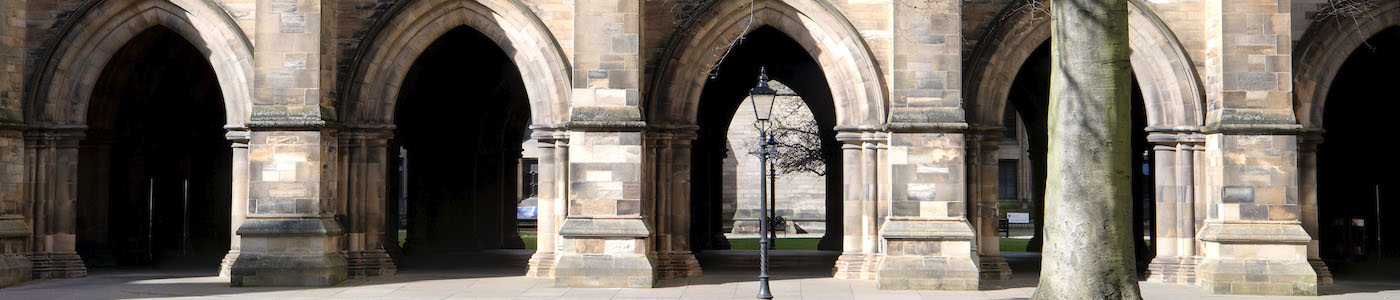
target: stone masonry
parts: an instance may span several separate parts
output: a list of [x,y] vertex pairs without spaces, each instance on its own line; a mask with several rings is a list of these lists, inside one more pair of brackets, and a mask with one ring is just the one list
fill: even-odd
[[[128,102],[106,100],[147,85],[137,82],[101,90],[106,65],[128,62],[115,54],[153,27],[163,27],[188,41],[214,72],[205,92],[221,96],[225,138],[232,150],[229,185],[231,239],[220,270],[234,286],[328,286],[353,277],[392,276],[400,262],[385,218],[396,101],[420,54],[449,30],[466,27],[490,39],[519,71],[540,163],[540,249],[529,262],[528,275],[550,278],[560,287],[653,287],[659,279],[701,275],[692,236],[691,157],[710,157],[695,147],[701,100],[703,89],[737,37],[770,26],[806,50],[772,55],[809,55],[833,102],[843,175],[812,180],[840,181],[840,203],[810,209],[838,214],[821,227],[840,229],[841,252],[833,277],[875,279],[880,288],[973,290],[1013,275],[997,248],[996,157],[1008,124],[1002,124],[1011,81],[1032,51],[1049,37],[1049,19],[1020,1],[766,0],[740,1],[542,0],[5,0],[0,1],[0,130],[0,288],[30,279],[84,277],[87,269],[80,208],[102,207],[80,179],[83,144],[99,137],[91,126]],[[1383,28],[1400,25],[1400,0],[1376,0],[1352,22],[1331,22],[1318,0],[1130,0],[1132,63],[1146,103],[1157,198],[1155,252],[1148,280],[1192,285],[1220,294],[1313,295],[1331,276],[1318,254],[1317,202],[1315,148],[1325,133],[1319,120],[1329,83],[1352,49]]]

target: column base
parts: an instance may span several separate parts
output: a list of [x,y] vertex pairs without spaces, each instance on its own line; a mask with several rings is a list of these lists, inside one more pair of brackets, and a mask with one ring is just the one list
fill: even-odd
[[342,245],[339,237],[344,233],[337,222],[330,217],[318,216],[259,218],[249,217],[236,232],[240,237],[240,252],[230,270],[230,284],[235,287],[274,286],[316,287],[333,285],[347,279],[347,260],[338,248]]
[[967,222],[936,220],[887,220],[879,233],[884,237],[885,252],[879,262],[875,272],[877,288],[884,290],[978,290],[980,275],[976,256],[971,247],[975,236]]
[[834,277],[840,279],[870,279],[874,277],[867,274],[866,266],[867,254],[861,253],[843,253],[838,258],[835,265]]
[[337,253],[307,253],[303,254],[291,253],[242,253],[236,261],[231,270],[230,282],[233,287],[288,286],[299,287],[321,287],[333,285],[347,279],[346,266],[346,259]]
[[553,272],[553,268],[555,261],[554,252],[538,252],[538,251],[532,255],[528,262],[526,277],[543,278],[550,278],[554,276]]
[[76,278],[86,277],[87,271],[85,266],[80,256],[76,253],[33,253],[29,254],[33,279],[53,279]]
[[383,276],[393,276],[396,272],[396,265],[391,256],[385,250],[371,250],[369,251],[350,251],[345,254],[347,265],[347,274],[349,278],[363,278]]
[[1309,259],[1309,263],[1313,269],[1317,276],[1317,285],[1329,285],[1333,284],[1333,277],[1328,266],[1324,262],[1319,259]]
[[1196,281],[1196,273],[1197,267],[1200,261],[1199,257],[1157,257],[1152,260],[1148,267],[1147,274],[1148,272],[1147,281],[1152,282],[1194,284]]
[[569,218],[561,225],[559,233],[562,239],[554,268],[555,287],[582,288],[650,288],[655,286],[657,269],[656,262],[648,254],[650,247],[646,239],[651,235],[642,219],[577,219]]
[[1200,232],[1200,239],[1205,245],[1205,256],[1197,268],[1197,284],[1210,293],[1244,295],[1281,295],[1312,296],[1317,294],[1317,276],[1306,257],[1306,245],[1312,238],[1297,224],[1214,224],[1208,223]]
[[692,253],[688,251],[679,251],[675,252],[657,255],[658,264],[657,271],[658,279],[669,279],[695,277],[701,276],[702,271],[698,261]]
[[4,254],[0,256],[0,288],[6,287],[27,281],[33,277],[32,264],[31,260],[23,254]]
[[1163,257],[1159,256],[1154,258],[1149,264],[1147,270],[1147,281],[1151,282],[1172,283],[1180,283],[1182,278],[1178,272],[1180,270],[1181,258],[1175,256]]
[[1005,259],[999,255],[985,255],[980,257],[979,266],[980,280],[1010,280],[1012,277],[1012,271]]
[[229,278],[231,273],[232,268],[238,257],[240,255],[239,250],[230,250],[230,252],[221,260],[219,276],[225,278]]

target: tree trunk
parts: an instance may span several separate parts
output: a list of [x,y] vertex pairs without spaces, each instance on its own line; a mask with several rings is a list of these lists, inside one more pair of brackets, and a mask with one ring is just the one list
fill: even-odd
[[1045,239],[1041,276],[1033,299],[1140,299],[1140,292],[1135,278],[1132,237],[1131,136],[1130,75],[1127,9],[1126,0],[1052,0],[1052,57],[1047,189],[1045,204]]

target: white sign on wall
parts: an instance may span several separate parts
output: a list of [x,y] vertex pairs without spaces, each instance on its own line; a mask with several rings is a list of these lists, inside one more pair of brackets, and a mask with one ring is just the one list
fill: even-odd
[[1008,223],[1025,224],[1030,223],[1029,213],[1007,213]]

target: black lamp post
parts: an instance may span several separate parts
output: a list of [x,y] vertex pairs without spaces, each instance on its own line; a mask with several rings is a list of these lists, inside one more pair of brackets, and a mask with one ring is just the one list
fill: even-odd
[[760,148],[758,152],[760,156],[760,219],[760,261],[759,292],[756,298],[763,299],[773,299],[769,286],[768,263],[768,247],[769,239],[768,233],[767,199],[763,199],[767,196],[766,186],[762,183],[767,176],[765,167],[767,163],[767,157],[769,153],[769,144],[773,143],[769,137],[770,119],[776,96],[776,91],[770,88],[767,84],[766,68],[761,67],[758,85],[750,90],[750,97],[755,113],[757,126],[760,132]]

